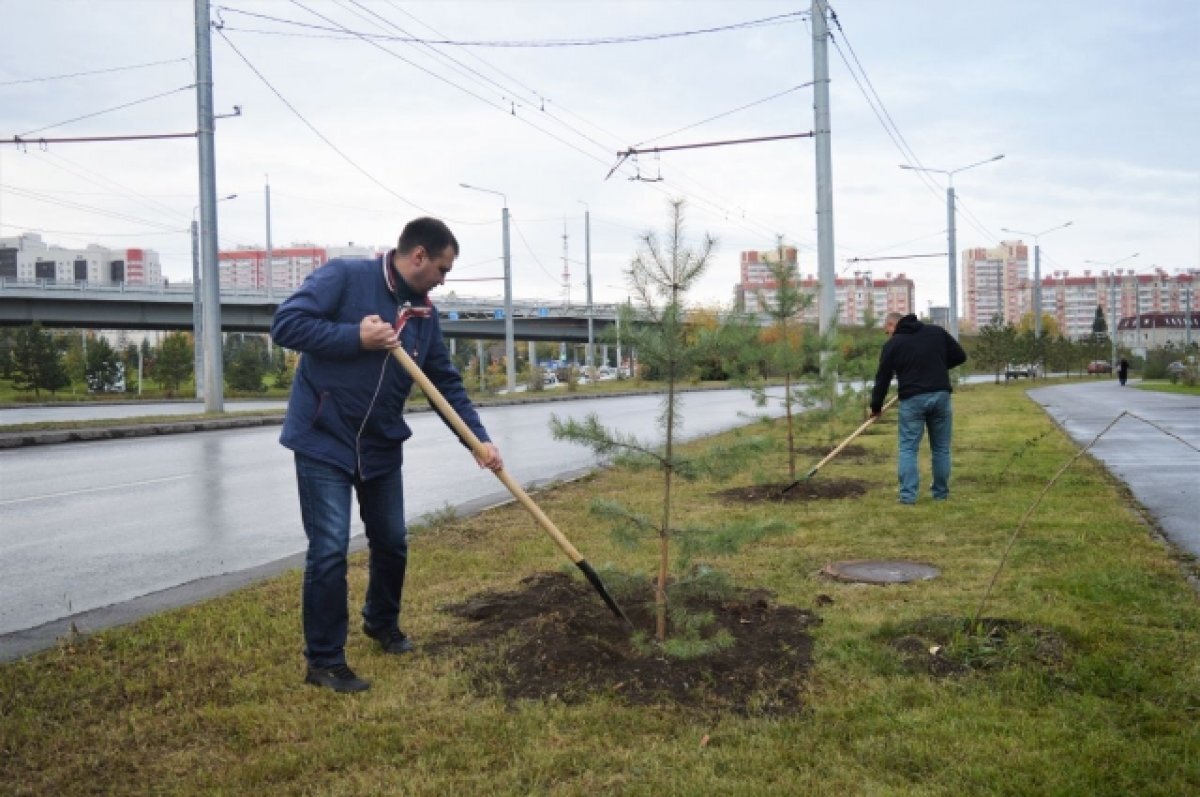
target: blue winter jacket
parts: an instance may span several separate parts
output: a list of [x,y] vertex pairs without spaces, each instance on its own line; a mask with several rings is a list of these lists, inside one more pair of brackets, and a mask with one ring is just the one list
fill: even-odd
[[[360,347],[359,326],[362,318],[374,314],[393,322],[399,309],[384,263],[390,254],[372,259],[337,258],[316,269],[278,308],[270,332],[276,344],[302,353],[291,390],[280,441],[287,448],[368,479],[388,473],[403,463],[402,444],[412,433],[402,414],[414,381],[388,351],[366,351]],[[490,440],[450,359],[435,310],[429,318],[409,318],[401,333],[400,343],[482,442]]]

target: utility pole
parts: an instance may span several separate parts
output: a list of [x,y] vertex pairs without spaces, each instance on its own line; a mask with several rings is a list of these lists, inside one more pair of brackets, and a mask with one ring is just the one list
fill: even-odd
[[266,231],[265,270],[266,295],[268,302],[272,300],[273,286],[273,248],[272,244],[271,203],[269,176],[267,176],[265,187],[265,209]]
[[[500,195],[503,201],[502,214],[502,235],[504,270],[504,302],[506,377],[506,388],[509,393],[514,392],[516,384],[514,330],[512,303],[512,274],[509,223],[510,216],[506,196],[503,192],[471,185],[464,183],[459,183],[462,188]],[[480,361],[482,364],[482,348],[480,348]]]
[[204,400],[204,385],[203,374],[204,366],[202,338],[202,312],[198,223],[194,217],[190,223],[192,266],[193,292],[193,342],[194,352],[193,373],[196,400]]
[[594,378],[595,374],[594,367],[594,347],[593,289],[591,268],[590,229],[590,210],[585,202],[584,224],[585,228],[585,263],[588,341],[585,356],[585,362],[589,378]]
[[814,102],[814,122],[818,258],[818,276],[820,288],[819,334],[836,334],[836,319],[837,313],[835,279],[831,146],[831,129],[829,91],[827,0],[812,0],[811,11],[813,47]]
[[212,59],[210,29],[210,0],[194,0],[196,56],[197,138],[198,142],[201,239],[201,261],[203,302],[205,413],[223,412],[223,392],[222,331],[219,283],[215,167]]
[[1028,235],[1034,238],[1035,245],[1034,274],[1031,306],[1034,318],[1034,330],[1035,338],[1040,338],[1042,333],[1042,305],[1040,257],[1040,237],[1049,233],[1072,225],[1074,221],[1068,221],[1063,224],[1035,233],[1021,231],[1002,227],[1002,231],[1021,235]]

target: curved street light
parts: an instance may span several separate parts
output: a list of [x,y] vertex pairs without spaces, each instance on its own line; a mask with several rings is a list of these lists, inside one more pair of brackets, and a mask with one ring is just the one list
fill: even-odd
[[1040,246],[1039,237],[1072,225],[1074,221],[1068,221],[1061,224],[1036,233],[1023,231],[1007,228],[1000,228],[1005,232],[1032,237],[1035,243],[1034,285],[1032,301],[1033,307],[1035,338],[1041,338],[1041,314],[1042,310],[1041,291]]
[[502,218],[504,273],[504,311],[506,374],[506,386],[509,393],[515,392],[516,381],[515,360],[514,327],[512,308],[512,287],[508,204],[505,193],[460,182],[462,188],[498,195],[503,199]]
[[[1117,364],[1117,337],[1118,319],[1116,303],[1116,289],[1115,272],[1111,271],[1108,276],[1109,286],[1109,299],[1111,323],[1111,333],[1110,337],[1111,349],[1111,364],[1115,371]],[[1136,252],[1113,261],[1104,262],[1093,260],[1084,260],[1085,263],[1111,269],[1117,265],[1131,259],[1138,257],[1140,253]],[[1137,315],[1140,324],[1140,296],[1135,282],[1135,299]]]
[[946,176],[948,181],[947,193],[948,250],[950,333],[957,338],[959,329],[958,318],[956,232],[955,195],[953,184],[954,174],[1005,158],[1005,154],[999,154],[990,158],[951,170],[946,170],[902,164],[899,168],[914,171],[939,173]]

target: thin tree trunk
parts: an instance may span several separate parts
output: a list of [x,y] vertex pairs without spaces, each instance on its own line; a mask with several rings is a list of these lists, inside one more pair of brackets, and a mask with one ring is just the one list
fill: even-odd
[[791,392],[791,388],[792,384],[790,372],[785,372],[785,398],[786,420],[787,439],[789,474],[789,481],[795,481],[796,475],[796,462],[794,441],[793,418]]

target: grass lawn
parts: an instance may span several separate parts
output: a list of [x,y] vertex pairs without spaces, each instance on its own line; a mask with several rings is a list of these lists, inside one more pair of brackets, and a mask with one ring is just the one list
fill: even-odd
[[[511,702],[471,679],[482,658],[501,654],[464,647],[395,660],[370,647],[353,623],[366,581],[364,556],[352,560],[350,664],[374,685],[365,695],[342,696],[302,685],[298,571],[216,599],[82,639],[0,669],[0,793],[18,795],[119,794],[518,795],[1183,795],[1200,793],[1200,602],[1184,575],[1197,569],[1168,550],[1132,506],[1126,491],[1089,458],[1080,458],[1050,489],[1017,540],[983,615],[1025,629],[1021,644],[952,633],[939,654],[956,665],[948,674],[917,666],[895,643],[975,614],[1013,530],[1054,474],[1078,450],[1022,391],[982,384],[955,391],[955,471],[951,501],[897,507],[894,486],[894,416],[886,416],[857,440],[868,453],[828,464],[814,480],[859,479],[870,484],[860,499],[731,506],[713,497],[728,486],[786,480],[782,422],[760,423],[725,436],[768,434],[777,446],[754,470],[727,484],[678,484],[680,520],[785,519],[790,531],[760,539],[735,553],[702,556],[741,586],[772,589],[778,602],[817,611],[812,669],[796,675],[804,708],[781,717],[707,712],[674,704],[634,705],[607,689],[576,703],[553,699]],[[441,517],[414,530],[403,624],[419,645],[468,623],[438,609],[483,590],[510,589],[534,572],[560,569],[565,559],[521,508],[510,505],[470,518]],[[654,550],[620,547],[587,506],[595,497],[619,497],[630,507],[655,512],[660,492],[649,474],[610,470],[541,493],[536,500],[590,561],[651,575]],[[936,564],[942,575],[930,581],[885,587],[835,582],[819,574],[831,560],[898,557]],[[808,441],[828,441],[828,430],[804,429]]]
[[1188,385],[1181,382],[1173,383],[1167,380],[1143,380],[1136,385],[1139,389],[1152,391],[1190,395],[1200,395],[1200,385]]

